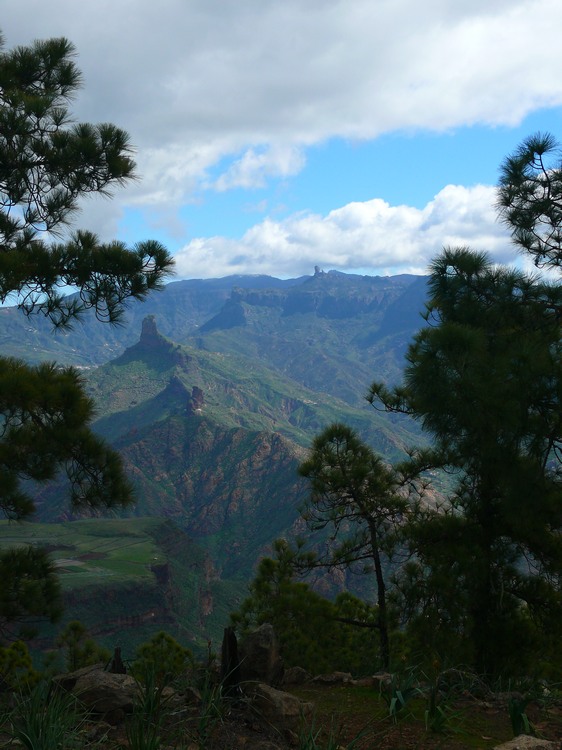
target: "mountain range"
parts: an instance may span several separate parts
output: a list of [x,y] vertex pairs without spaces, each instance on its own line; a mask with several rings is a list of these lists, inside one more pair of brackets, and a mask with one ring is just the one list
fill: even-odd
[[[305,531],[298,512],[309,488],[296,472],[314,435],[332,422],[346,422],[389,461],[400,457],[409,444],[420,441],[419,427],[408,419],[377,412],[364,399],[373,379],[394,383],[401,377],[407,345],[421,325],[427,279],[418,276],[374,277],[317,271],[311,276],[288,280],[257,276],[173,282],[145,303],[130,306],[126,325],[111,328],[87,316],[70,331],[53,333],[44,319],[25,316],[14,308],[0,308],[0,340],[3,352],[33,362],[48,359],[82,368],[86,385],[98,408],[94,428],[118,449],[136,489],[137,499],[130,523],[145,516],[168,519],[193,547],[194,560],[206,560],[206,581],[214,581],[213,591],[198,597],[194,638],[208,637],[208,628],[218,629],[217,614],[235,606],[260,557],[268,553],[275,538],[297,536]],[[61,484],[54,484],[38,493],[37,520],[51,522],[72,521]],[[168,619],[187,608],[176,583],[165,580],[177,592]],[[103,613],[90,619],[103,631]],[[326,579],[319,584],[329,593],[333,583]],[[68,589],[67,601],[78,601]]]

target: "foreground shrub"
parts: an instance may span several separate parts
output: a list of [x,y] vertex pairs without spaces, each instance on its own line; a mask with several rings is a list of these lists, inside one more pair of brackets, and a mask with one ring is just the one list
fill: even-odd
[[21,689],[25,687],[32,687],[38,682],[39,674],[33,667],[32,660],[27,647],[23,642],[18,640],[8,646],[0,647],[0,684],[12,689]]
[[194,663],[192,652],[178,643],[172,636],[161,630],[147,642],[138,647],[136,658],[131,667],[132,674],[139,680],[143,680],[145,675],[152,673],[159,684],[177,678],[193,667]]

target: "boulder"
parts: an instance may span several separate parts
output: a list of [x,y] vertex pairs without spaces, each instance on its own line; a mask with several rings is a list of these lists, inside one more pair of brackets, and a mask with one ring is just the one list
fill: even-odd
[[263,683],[253,684],[248,690],[248,693],[252,706],[263,719],[273,726],[284,731],[294,732],[298,730],[303,718],[309,717],[313,711],[313,704],[302,701],[294,695],[281,691]]
[[301,667],[295,666],[297,667],[290,667],[284,671],[282,682],[283,685],[301,685],[311,680],[312,679],[311,674]]
[[103,671],[105,666],[101,663],[90,665],[68,673],[57,675],[53,678],[53,683],[57,686],[70,693],[74,688],[78,679],[93,672]]
[[280,684],[284,673],[284,669],[279,649],[279,645],[272,626],[266,623],[251,633],[241,642],[239,649],[241,681],[255,681],[275,686]]
[[132,676],[124,674],[115,674],[107,672],[99,667],[91,669],[81,670],[75,680],[73,675],[65,675],[65,681],[62,686],[68,685],[70,681],[74,680],[74,684],[70,689],[76,696],[89,712],[106,715],[122,711],[126,713],[132,712],[134,701],[138,695],[138,685]]
[[559,750],[560,746],[558,743],[549,741],[526,735],[520,735],[512,740],[494,747],[494,750]]
[[351,673],[337,671],[332,673],[319,675],[313,678],[313,682],[318,683],[330,685],[339,684],[350,684],[353,680]]

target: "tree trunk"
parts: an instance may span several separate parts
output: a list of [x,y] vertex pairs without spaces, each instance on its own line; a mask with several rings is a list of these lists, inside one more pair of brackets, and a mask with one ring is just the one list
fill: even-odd
[[386,587],[383,575],[378,543],[377,529],[374,521],[369,521],[369,529],[372,555],[374,563],[377,588],[378,621],[380,637],[381,659],[383,669],[388,670],[390,667],[390,652],[388,628],[388,620],[386,602]]

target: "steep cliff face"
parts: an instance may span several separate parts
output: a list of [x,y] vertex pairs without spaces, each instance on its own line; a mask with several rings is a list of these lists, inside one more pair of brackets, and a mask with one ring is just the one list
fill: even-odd
[[138,500],[135,512],[140,515],[162,515],[174,520],[193,537],[212,549],[214,562],[224,575],[249,574],[255,564],[257,551],[268,546],[273,539],[289,531],[294,524],[306,491],[305,483],[297,476],[297,466],[304,456],[304,451],[278,434],[237,429],[225,429],[205,417],[191,412],[172,416],[119,441],[117,446],[126,463],[137,489]]
[[201,331],[210,331],[222,328],[226,329],[251,324],[252,308],[265,308],[284,317],[311,314],[317,317],[335,320],[349,318],[355,318],[368,314],[384,313],[385,309],[399,299],[408,288],[417,281],[417,277],[385,277],[351,276],[334,272],[325,273],[320,271],[301,284],[285,288],[256,289],[235,287],[218,314],[201,327]]
[[[43,543],[54,554],[64,596],[64,614],[58,629],[78,618],[86,625],[89,633],[109,647],[123,645],[123,656],[129,660],[134,659],[134,648],[162,628],[184,641],[188,638],[191,646],[206,648],[208,637],[219,643],[229,612],[243,593],[240,581],[222,580],[208,552],[175,524],[162,518],[81,519],[70,523],[35,524],[10,531],[15,543],[27,541],[29,535]],[[33,642],[34,648],[51,648],[56,627],[44,624]]]

